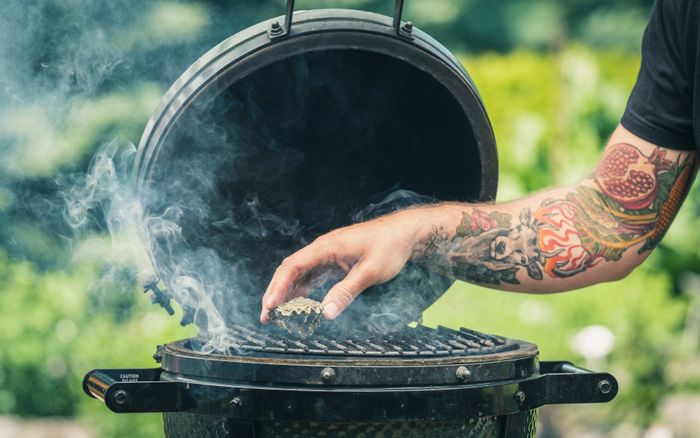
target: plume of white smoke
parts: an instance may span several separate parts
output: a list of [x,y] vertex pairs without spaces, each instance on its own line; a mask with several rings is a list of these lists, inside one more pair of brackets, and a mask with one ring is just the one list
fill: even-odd
[[[147,253],[149,244],[153,242],[165,243],[166,250],[179,246],[182,240],[182,229],[179,224],[183,209],[177,205],[170,206],[160,216],[146,216],[133,187],[129,173],[136,151],[133,145],[112,141],[99,149],[92,159],[87,173],[79,177],[63,194],[65,205],[65,220],[77,233],[93,225],[95,221],[104,222],[115,248],[124,248],[116,242],[129,236],[135,236],[129,247],[131,253],[127,257],[136,276],[142,283],[152,282],[156,275]],[[218,266],[222,270],[222,263],[213,251],[200,250],[183,265],[169,267],[173,277],[167,279],[168,294],[185,309],[193,309],[193,321],[208,340],[202,351],[209,352],[227,347],[227,326],[205,285],[217,280],[215,275],[210,277],[199,271],[193,265],[204,262],[211,266]],[[102,280],[109,283],[108,277]]]

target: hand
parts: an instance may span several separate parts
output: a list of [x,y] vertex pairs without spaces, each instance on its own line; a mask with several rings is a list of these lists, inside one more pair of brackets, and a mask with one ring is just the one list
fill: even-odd
[[328,269],[339,272],[340,281],[331,288],[323,301],[324,317],[329,320],[335,319],[359,294],[369,287],[389,281],[397,275],[412,256],[415,248],[420,243],[421,217],[420,211],[426,209],[409,209],[370,221],[338,229],[320,237],[310,244],[285,259],[277,269],[263,297],[263,304],[260,319],[263,324],[269,322],[269,312],[290,299],[308,294],[309,290],[308,284],[313,282],[313,277]]

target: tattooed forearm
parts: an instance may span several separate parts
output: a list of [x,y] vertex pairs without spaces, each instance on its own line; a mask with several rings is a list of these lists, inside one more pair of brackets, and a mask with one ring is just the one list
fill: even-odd
[[449,236],[436,226],[425,244],[425,253],[431,265],[442,264],[442,270],[450,270],[455,277],[487,285],[518,284],[525,278],[536,281],[551,278],[570,278],[605,263],[618,261],[635,246],[637,255],[654,249],[666,232],[688,191],[694,175],[695,156],[690,154],[670,160],[660,148],[645,156],[638,147],[621,143],[610,147],[592,175],[575,187],[556,191],[550,196],[533,197],[533,202],[522,202],[519,208],[506,208],[498,205],[469,208],[462,212],[461,222]]
[[541,251],[538,244],[538,223],[534,221],[530,209],[526,208],[520,212],[518,223],[511,226],[512,219],[510,214],[493,211],[488,214],[476,208],[469,213],[464,211],[462,222],[457,228],[454,237],[445,248],[445,259],[452,268],[453,273],[456,277],[480,283],[497,285],[502,282],[514,284],[518,282],[516,275],[520,269],[524,269],[532,279],[541,279],[543,274],[541,268],[543,260]]

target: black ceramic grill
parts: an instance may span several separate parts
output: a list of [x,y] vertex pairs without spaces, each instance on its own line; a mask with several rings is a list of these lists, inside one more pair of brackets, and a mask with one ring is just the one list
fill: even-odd
[[94,370],[85,377],[84,388],[87,393],[104,401],[109,408],[118,413],[164,412],[166,437],[200,436],[351,436],[370,433],[374,436],[532,436],[537,407],[551,403],[603,402],[611,400],[617,392],[616,379],[607,373],[593,373],[565,362],[539,362],[537,347],[531,343],[498,337],[464,329],[408,327],[395,334],[369,337],[357,335],[343,338],[312,337],[295,339],[270,331],[234,326],[231,334],[233,346],[226,350],[201,354],[204,339],[187,339],[159,347],[155,355],[162,367],[151,369]]
[[294,12],[294,1],[288,1],[286,15],[254,26],[222,42],[195,62],[172,86],[146,126],[135,165],[135,183],[143,211],[141,235],[156,274],[145,288],[154,293],[154,301],[172,313],[171,297],[184,309],[183,323],[196,323],[202,336],[170,343],[156,350],[157,368],[94,370],[85,376],[84,390],[118,413],[162,412],[167,437],[378,436],[461,436],[533,437],[537,408],[545,404],[606,402],[614,398],[618,385],[611,374],[590,372],[566,362],[540,362],[535,344],[465,329],[429,328],[420,324],[422,312],[445,292],[451,280],[410,265],[393,281],[366,291],[336,320],[322,323],[314,334],[302,338],[257,322],[262,294],[276,266],[285,256],[331,229],[415,203],[439,201],[489,201],[495,197],[497,178],[496,144],[481,98],[465,69],[446,48],[402,18],[403,0],[397,0],[393,18],[365,12],[336,9]]

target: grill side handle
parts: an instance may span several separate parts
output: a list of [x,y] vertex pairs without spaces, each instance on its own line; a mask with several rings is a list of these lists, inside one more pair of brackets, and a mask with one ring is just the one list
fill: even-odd
[[113,384],[123,382],[133,382],[158,381],[162,372],[161,368],[134,368],[130,369],[95,369],[87,373],[83,379],[82,386],[85,393],[90,397],[105,401],[105,397],[109,389]]
[[565,361],[540,362],[540,376],[534,379],[525,381],[520,384],[518,392],[514,395],[514,399],[522,409],[531,409],[550,404],[597,403],[608,402],[614,399],[618,391],[618,382],[612,374],[594,372]]
[[108,408],[115,412],[175,412],[184,411],[196,405],[189,395],[185,385],[177,382],[167,382],[159,380],[162,372],[162,368],[148,368],[144,369],[95,369],[85,375],[82,386],[85,393],[89,396],[103,401]]
[[104,401],[106,392],[112,384],[117,381],[111,376],[100,371],[102,370],[93,370],[84,376],[82,386],[84,391],[88,396]]

